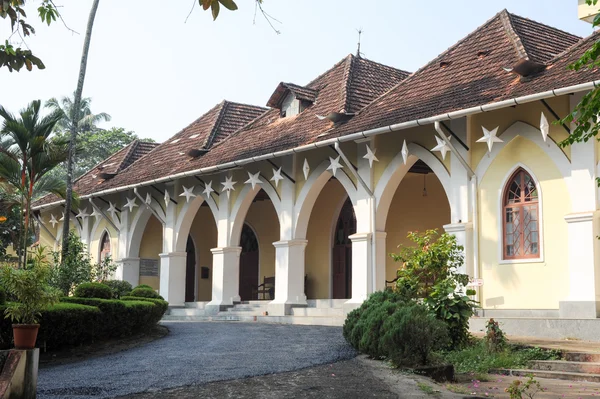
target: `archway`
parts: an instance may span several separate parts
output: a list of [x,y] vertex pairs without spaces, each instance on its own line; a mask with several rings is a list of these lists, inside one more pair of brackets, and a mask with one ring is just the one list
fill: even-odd
[[197,285],[196,274],[197,263],[196,262],[196,251],[194,242],[190,234],[188,238],[186,246],[186,273],[185,296],[185,302],[194,302],[196,298]]
[[349,236],[356,233],[356,216],[351,201],[347,198],[339,213],[334,233],[332,253],[332,299],[340,299],[351,298],[352,294],[351,288],[352,286],[352,243]]
[[100,263],[101,262],[105,260],[104,259],[110,256],[111,256],[111,239],[109,233],[105,230],[102,235],[100,242],[99,249],[100,250],[98,259]]
[[[252,228],[246,222],[242,229],[240,240],[240,247],[242,248],[240,256],[239,285],[239,294],[242,301],[245,301],[258,299],[255,289],[259,284],[259,245],[257,237]],[[271,299],[274,297],[271,293]]]

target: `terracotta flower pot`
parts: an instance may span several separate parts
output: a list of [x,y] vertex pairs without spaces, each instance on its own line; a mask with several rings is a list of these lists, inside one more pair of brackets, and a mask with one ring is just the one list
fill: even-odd
[[34,349],[40,325],[38,324],[13,324],[12,327],[13,327],[14,345],[16,349]]

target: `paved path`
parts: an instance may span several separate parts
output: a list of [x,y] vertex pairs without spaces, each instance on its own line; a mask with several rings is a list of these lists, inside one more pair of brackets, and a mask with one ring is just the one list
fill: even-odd
[[351,358],[355,356],[355,352],[345,343],[339,327],[304,326],[240,323],[164,323],[171,331],[167,337],[128,351],[69,364],[40,369],[38,384],[38,398],[107,398],[141,392],[180,387],[189,385],[290,371]]

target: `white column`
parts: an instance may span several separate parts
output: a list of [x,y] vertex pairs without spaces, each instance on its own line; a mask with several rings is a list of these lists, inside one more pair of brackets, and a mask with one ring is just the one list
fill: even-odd
[[163,253],[159,254],[160,258],[160,295],[168,302],[170,306],[183,306],[185,301],[185,290],[186,266],[187,252],[171,252],[169,253]]
[[350,310],[359,306],[366,300],[371,292],[372,282],[372,258],[371,233],[359,233],[349,236],[352,242],[352,297],[344,305],[345,309]]
[[386,250],[386,241],[387,233],[382,231],[378,231],[374,234],[376,234],[376,273],[375,290],[380,291],[385,290],[386,286],[386,264],[388,256]]
[[270,302],[268,307],[270,315],[282,315],[289,314],[291,309],[292,305],[307,305],[306,296],[304,291],[305,271],[305,250],[308,240],[287,240],[272,243],[276,249],[275,296],[274,300]]
[[473,246],[472,242],[473,240],[472,223],[454,223],[452,224],[448,224],[443,226],[446,233],[454,235],[458,245],[463,246],[464,250],[465,262],[459,270],[460,273],[474,276],[472,250]]
[[212,297],[212,301],[206,305],[205,310],[211,313],[216,313],[228,307],[241,300],[239,294],[239,264],[241,247],[222,247],[210,249],[213,255],[213,262]]
[[140,258],[124,258],[116,261],[117,266],[117,270],[115,271],[114,278],[116,280],[120,280],[129,282],[133,287],[139,285]]

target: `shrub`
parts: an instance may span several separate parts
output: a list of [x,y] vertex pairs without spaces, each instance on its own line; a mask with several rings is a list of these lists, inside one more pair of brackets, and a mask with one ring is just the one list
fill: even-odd
[[150,289],[154,290],[155,289],[150,286],[146,284],[141,284],[137,286],[136,285],[135,289],[141,288]]
[[55,348],[66,345],[77,345],[93,341],[95,339],[101,337],[99,327],[103,321],[101,319],[102,313],[97,307],[71,303],[57,303],[42,312],[40,322],[41,326],[38,336],[38,345],[45,348]]
[[409,366],[426,365],[432,352],[443,348],[448,343],[448,330],[445,323],[437,319],[425,306],[418,304],[412,304],[405,306],[399,306],[393,314],[384,321],[383,326],[384,333],[381,345],[383,351],[387,353],[392,362],[399,366]]
[[507,339],[499,325],[499,323],[492,318],[486,323],[486,334],[484,337],[484,342],[488,351],[491,352],[497,352],[501,350],[505,347],[507,343]]
[[163,299],[160,295],[150,288],[135,288],[135,289],[131,291],[130,296],[138,297],[151,298],[159,299]]
[[91,283],[84,283],[77,286],[74,292],[74,296],[80,298],[92,298],[111,299],[113,296],[113,292],[110,287],[104,284],[100,283],[93,282]]
[[153,324],[158,323],[162,318],[168,308],[168,302],[161,299],[147,298],[141,297],[125,296],[120,299],[123,301],[144,301],[153,303],[156,306],[153,310]]
[[90,259],[87,253],[85,243],[84,245],[74,231],[70,231],[68,241],[68,250],[64,258],[61,261],[59,252],[53,253],[53,260],[52,275],[50,283],[54,287],[62,291],[63,295],[69,295],[74,287],[82,283],[91,281],[91,275],[92,267]]
[[422,234],[414,232],[409,233],[408,238],[416,245],[411,247],[401,247],[399,254],[392,254],[394,260],[403,263],[403,267],[398,270],[397,290],[404,298],[422,300],[435,315],[439,319],[447,324],[453,348],[463,347],[468,341],[470,336],[468,329],[469,320],[477,304],[462,292],[468,283],[469,277],[465,274],[458,273],[458,269],[464,264],[463,247],[458,245],[455,236],[446,233],[439,235],[436,230],[429,230]]
[[5,304],[7,299],[7,295],[6,290],[2,287],[0,287],[0,305],[4,305]]
[[107,286],[112,290],[112,298],[118,299],[129,294],[132,290],[132,286],[129,282],[125,281],[117,280],[108,280],[101,282]]
[[374,358],[384,357],[388,352],[382,347],[382,337],[385,332],[383,326],[386,319],[387,319],[397,310],[399,303],[384,301],[381,305],[372,307],[365,317],[361,327],[362,331],[362,335],[358,344],[358,348],[361,352],[365,353]]
[[117,269],[117,265],[113,262],[111,256],[106,256],[98,263],[92,266],[91,271],[91,278],[95,281],[102,282],[109,279],[114,273]]

